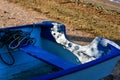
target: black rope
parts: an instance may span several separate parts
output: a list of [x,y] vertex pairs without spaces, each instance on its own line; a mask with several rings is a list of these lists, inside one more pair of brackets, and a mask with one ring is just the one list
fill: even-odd
[[15,62],[15,60],[12,54],[8,48],[7,47],[8,51],[7,54],[8,52],[8,54],[11,58],[12,62],[10,63],[5,60],[2,56],[1,54],[0,57],[0,58],[3,63],[7,65],[13,65]]
[[0,30],[0,48],[7,48],[8,52],[7,52],[10,57],[11,57],[12,61],[11,63],[10,63],[6,61],[5,60],[2,56],[0,53],[0,58],[2,61],[3,62],[7,65],[13,65],[15,62],[15,60],[11,52],[19,47],[24,46],[31,44],[34,44],[36,42],[35,38],[31,38],[30,36],[33,31],[33,29],[35,26],[33,23],[33,27],[31,31],[29,32],[25,32],[21,30]]

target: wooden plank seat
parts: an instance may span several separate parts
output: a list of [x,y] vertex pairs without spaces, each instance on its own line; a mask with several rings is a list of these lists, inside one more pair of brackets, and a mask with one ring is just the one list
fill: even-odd
[[55,55],[44,50],[40,48],[35,46],[29,45],[30,46],[25,46],[20,48],[20,50],[21,50],[36,58],[45,62],[49,64],[59,68],[62,69],[67,69],[75,66],[77,65],[73,63],[65,60]]

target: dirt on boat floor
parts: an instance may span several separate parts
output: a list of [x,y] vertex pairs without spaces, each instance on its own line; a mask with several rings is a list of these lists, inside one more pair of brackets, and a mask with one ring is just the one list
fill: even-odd
[[[6,27],[20,25],[29,24],[36,23],[46,20],[52,20],[47,18],[45,16],[41,14],[30,9],[27,9],[23,7],[17,5],[13,3],[10,3],[4,0],[0,0],[0,24],[1,28]],[[78,30],[80,31],[75,31],[75,30],[68,27],[67,26],[67,31],[69,39],[74,42],[85,45],[86,44],[90,43],[93,39],[93,36],[95,35],[85,32]],[[120,63],[119,61],[115,68],[111,74],[113,75],[111,77],[111,75],[108,77],[104,79],[106,80],[120,80]]]

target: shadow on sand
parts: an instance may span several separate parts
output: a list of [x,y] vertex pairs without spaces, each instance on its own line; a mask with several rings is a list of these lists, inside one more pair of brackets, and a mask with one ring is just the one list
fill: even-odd
[[[73,41],[78,41],[85,42],[89,43],[93,41],[94,38],[86,37],[77,36],[67,35],[68,40]],[[120,45],[120,40],[112,40],[113,41],[119,45]],[[112,39],[108,39],[110,40]]]
[[91,42],[94,38],[85,37],[77,36],[67,35],[68,40],[77,41],[87,42]]

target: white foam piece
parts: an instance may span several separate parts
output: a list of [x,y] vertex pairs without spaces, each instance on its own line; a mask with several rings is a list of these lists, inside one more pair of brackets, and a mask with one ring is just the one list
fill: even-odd
[[[89,45],[83,46],[79,45],[69,41],[70,40],[67,40],[64,34],[65,33],[59,30],[61,25],[62,24],[54,23],[53,24],[53,28],[51,29],[51,33],[55,39],[57,43],[63,45],[64,48],[70,51],[79,59],[81,63],[85,63],[99,58],[105,55],[107,55],[108,52],[109,54],[110,48],[107,47],[108,44],[110,44],[114,46],[119,49],[120,49],[120,46],[119,46],[115,43],[114,42],[104,38],[100,37],[96,37]],[[61,32],[58,32],[59,31]]]

